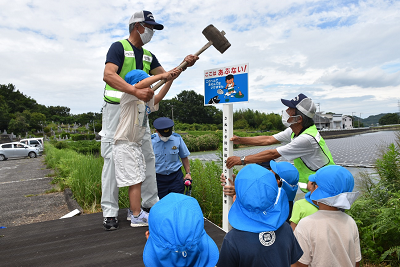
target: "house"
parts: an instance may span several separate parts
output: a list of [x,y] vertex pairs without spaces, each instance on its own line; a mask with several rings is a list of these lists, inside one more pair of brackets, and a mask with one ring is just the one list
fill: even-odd
[[318,130],[322,130],[327,129],[334,130],[334,129],[338,130],[343,129],[351,129],[353,128],[353,124],[352,117],[347,115],[328,113],[330,114],[323,114],[319,112],[317,112],[314,117],[314,122]]
[[343,129],[349,129],[353,128],[353,124],[352,117],[350,116],[344,115],[342,119],[343,123]]

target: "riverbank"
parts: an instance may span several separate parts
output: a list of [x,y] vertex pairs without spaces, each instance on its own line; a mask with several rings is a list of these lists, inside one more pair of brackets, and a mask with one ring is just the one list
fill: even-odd
[[356,128],[350,129],[330,130],[323,130],[319,131],[319,132],[324,139],[329,139],[342,138],[360,134],[370,133],[374,132],[385,131],[399,131],[400,129],[400,125],[395,125],[397,126],[390,126],[374,127]]

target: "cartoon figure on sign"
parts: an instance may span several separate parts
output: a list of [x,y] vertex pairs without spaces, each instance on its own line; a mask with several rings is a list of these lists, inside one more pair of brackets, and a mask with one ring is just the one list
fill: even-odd
[[234,95],[236,92],[234,89],[235,84],[234,83],[234,76],[231,74],[230,74],[225,77],[226,83],[226,87],[224,88],[229,90],[228,91],[225,95],[225,96],[229,96],[234,97]]
[[215,96],[209,100],[208,104],[216,104],[220,102],[220,98],[219,100],[218,96],[219,95]]

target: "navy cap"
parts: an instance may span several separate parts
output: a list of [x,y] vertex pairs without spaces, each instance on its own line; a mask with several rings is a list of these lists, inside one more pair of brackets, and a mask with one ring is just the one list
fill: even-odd
[[281,102],[286,106],[290,108],[294,108],[298,110],[308,117],[313,118],[316,112],[316,107],[312,100],[302,93],[290,100],[281,99]]
[[174,125],[174,123],[170,118],[166,117],[159,117],[161,118],[157,118],[153,123],[153,125],[162,136],[167,137],[171,135],[172,133],[172,128]]
[[165,27],[163,25],[156,22],[155,22],[153,14],[151,12],[143,10],[144,11],[140,11],[133,14],[129,21],[129,25],[133,23],[139,22],[143,22],[150,25],[153,25],[155,30],[161,30]]

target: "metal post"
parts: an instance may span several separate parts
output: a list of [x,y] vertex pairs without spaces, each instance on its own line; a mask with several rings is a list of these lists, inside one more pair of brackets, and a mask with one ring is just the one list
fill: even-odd
[[[226,162],[228,157],[233,156],[233,142],[229,140],[233,135],[233,104],[223,104],[223,172],[226,177],[232,179],[232,175],[233,173],[232,169],[228,169],[226,166]],[[223,193],[223,208],[222,227],[225,232],[228,232],[232,228],[229,223],[228,218],[228,214],[233,202],[233,198],[228,196]],[[227,179],[227,183],[229,186],[229,182]]]
[[[174,123],[173,109],[173,105],[171,105],[172,110],[172,114],[171,118]],[[174,124],[173,126],[173,132],[174,130]]]

